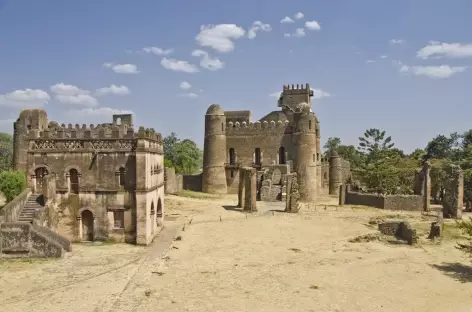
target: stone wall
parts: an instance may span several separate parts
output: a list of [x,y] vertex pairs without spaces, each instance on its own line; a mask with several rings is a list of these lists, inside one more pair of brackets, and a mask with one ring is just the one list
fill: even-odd
[[387,235],[395,236],[398,238],[406,241],[411,245],[417,242],[417,235],[416,231],[408,222],[404,221],[387,221],[379,224],[378,227],[379,230],[382,234]]
[[30,188],[27,188],[10,202],[3,207],[0,211],[0,215],[1,214],[4,216],[5,222],[10,222],[17,221],[23,207],[27,201],[32,192]]
[[344,200],[344,204],[351,205],[360,205],[374,207],[382,209],[393,210],[418,211],[423,211],[423,197],[419,195],[387,195],[375,194],[352,192],[347,186]]
[[285,212],[289,212],[294,213],[298,212],[299,208],[299,200],[300,198],[299,187],[296,173],[291,173],[286,175],[286,188],[287,192],[286,197],[286,205]]
[[201,174],[189,175],[183,175],[182,189],[187,190],[199,192],[202,192],[202,174],[200,173]]
[[183,177],[182,175],[175,172],[175,168],[165,168],[165,172],[164,176],[165,182],[165,193],[168,194],[172,194],[176,195],[176,194],[180,193],[183,188]]
[[265,172],[263,172],[261,176],[260,191],[260,200],[265,201],[280,201],[284,200],[283,194],[286,194],[286,176],[290,173],[290,169],[289,165],[285,164],[286,165],[272,165],[264,168]]
[[33,225],[27,222],[10,222],[0,224],[0,255],[4,254],[8,254],[21,256],[40,257],[52,257],[56,258],[63,257],[64,253],[63,247],[59,243],[43,234],[43,233],[34,228]]
[[255,168],[249,167],[242,167],[239,171],[239,178],[238,203],[238,207],[240,207],[245,211],[254,212],[252,211],[257,211],[256,203],[257,199],[257,172]]

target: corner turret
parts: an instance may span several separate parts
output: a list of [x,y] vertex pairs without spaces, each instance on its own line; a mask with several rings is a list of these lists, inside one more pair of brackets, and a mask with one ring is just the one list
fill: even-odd
[[223,110],[218,104],[213,104],[208,109],[205,116],[205,128],[204,147],[203,164],[202,187],[202,191],[206,193],[217,194],[227,194],[227,185],[225,169],[226,153],[226,118]]
[[310,87],[308,83],[304,86],[303,84],[299,85],[284,85],[283,90],[281,94],[278,102],[278,106],[282,107],[283,111],[295,111],[300,103],[308,103],[311,112],[311,97],[313,96],[313,92]]

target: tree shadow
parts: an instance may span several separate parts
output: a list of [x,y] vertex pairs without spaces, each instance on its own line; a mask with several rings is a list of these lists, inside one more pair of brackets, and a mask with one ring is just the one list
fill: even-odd
[[446,275],[454,279],[463,283],[470,282],[472,282],[472,267],[459,263],[444,263],[440,265],[435,264],[431,264],[430,266],[437,269],[441,271]]
[[222,207],[227,211],[232,211],[243,212],[243,209],[242,208],[237,206],[238,205],[223,205]]

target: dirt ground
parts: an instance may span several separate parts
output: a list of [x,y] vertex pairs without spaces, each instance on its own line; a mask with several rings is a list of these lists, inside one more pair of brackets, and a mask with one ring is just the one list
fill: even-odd
[[[72,253],[61,260],[21,260],[0,262],[0,311],[66,311],[70,312],[105,311],[309,311],[409,311],[453,311],[461,312],[472,311],[472,262],[453,246],[459,235],[448,225],[447,237],[440,244],[428,242],[424,236],[432,219],[412,213],[399,213],[354,207],[335,207],[319,205],[304,208],[297,214],[287,214],[273,210],[283,210],[283,205],[258,202],[258,213],[248,215],[234,208],[236,197],[232,196],[216,199],[196,199],[168,196],[166,200],[166,227],[150,247],[106,244],[74,245]],[[388,216],[398,218],[406,218],[420,230],[421,237],[419,246],[413,247],[391,241],[349,242],[354,238],[370,233],[377,233],[376,229],[366,225],[374,216]],[[333,199],[326,199],[324,203],[332,203]]]

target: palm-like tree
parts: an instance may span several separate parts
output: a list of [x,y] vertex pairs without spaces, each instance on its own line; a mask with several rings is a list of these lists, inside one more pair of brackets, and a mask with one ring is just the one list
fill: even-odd
[[372,128],[365,131],[363,137],[359,137],[359,144],[358,149],[364,152],[369,152],[369,153],[374,151],[391,149],[394,145],[391,136],[386,136],[386,130],[381,130],[374,128]]

